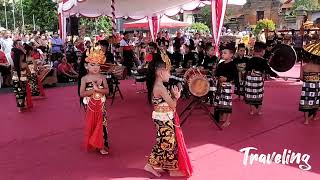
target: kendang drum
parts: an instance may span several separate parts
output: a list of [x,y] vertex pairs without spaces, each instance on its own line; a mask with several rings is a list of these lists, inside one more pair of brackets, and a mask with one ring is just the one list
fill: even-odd
[[102,74],[103,73],[108,73],[113,74],[116,78],[121,80],[125,79],[127,75],[127,71],[126,67],[107,63],[108,64],[104,64],[100,66]]
[[200,97],[207,95],[210,89],[210,84],[205,71],[195,68],[191,68],[187,70],[184,76],[184,78],[188,85],[190,93],[195,96]]

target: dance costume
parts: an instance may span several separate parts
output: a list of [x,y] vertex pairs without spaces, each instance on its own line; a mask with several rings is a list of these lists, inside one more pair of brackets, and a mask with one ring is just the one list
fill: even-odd
[[[101,149],[105,148],[109,148],[108,138],[107,127],[107,122],[106,101],[106,97],[103,95],[99,93],[95,93],[90,97],[85,97],[83,100],[86,109],[85,122],[86,120],[85,139],[85,148],[88,150]],[[93,88],[93,84],[91,83],[87,83],[86,86],[86,91],[92,90]],[[103,86],[98,87],[102,89],[103,89]]]
[[308,112],[309,116],[311,116],[315,114],[318,110],[320,106],[319,107],[320,93],[320,78],[319,80],[320,73],[318,72],[304,72],[303,75],[303,84],[302,88],[300,101],[299,106],[299,111],[306,112]]
[[221,77],[222,76],[227,78],[226,82],[219,82],[218,85],[218,89],[216,93],[214,103],[215,111],[217,112],[228,113],[232,113],[232,83],[233,81],[237,87],[238,85],[238,73],[237,68],[234,62],[232,61],[231,61],[227,63],[223,62],[219,63],[216,70],[216,74],[217,78]]
[[245,78],[246,70],[246,63],[247,63],[249,59],[246,57],[239,57],[241,56],[237,57],[233,60],[237,67],[239,80],[239,87],[235,87],[235,94],[237,94],[239,96],[244,96],[245,94],[245,82],[246,76]]
[[189,157],[187,151],[182,132],[180,126],[179,118],[176,112],[168,106],[168,104],[161,98],[156,98],[154,96],[152,102],[154,106],[154,110],[152,114],[152,117],[156,126],[157,131],[156,138],[156,142],[148,159],[148,164],[152,166],[154,169],[171,170],[169,171],[179,170],[187,176],[191,176],[192,172],[192,169]]
[[31,88],[32,94],[32,96],[45,96],[45,95],[41,80],[40,79],[38,76],[37,72],[33,63],[33,60],[29,59],[30,60],[27,60],[29,71],[30,69],[30,74],[28,76],[29,84]]
[[250,105],[254,105],[258,108],[261,104],[262,105],[264,94],[264,78],[265,74],[268,74],[273,77],[277,77],[278,75],[274,72],[273,72],[268,64],[267,60],[264,59],[259,57],[252,57],[248,62],[246,67],[246,71],[245,94],[245,102]]

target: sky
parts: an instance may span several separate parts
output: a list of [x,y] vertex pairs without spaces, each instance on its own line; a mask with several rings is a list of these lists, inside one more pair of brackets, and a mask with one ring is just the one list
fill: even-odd
[[228,0],[229,5],[230,4],[234,4],[241,5],[245,4],[246,0]]

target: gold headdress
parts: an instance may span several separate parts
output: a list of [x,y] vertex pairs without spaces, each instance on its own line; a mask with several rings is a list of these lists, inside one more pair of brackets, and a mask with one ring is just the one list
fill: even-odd
[[304,50],[314,55],[319,56],[320,56],[320,42],[316,42],[309,44],[304,47]]
[[105,53],[101,50],[100,46],[96,46],[98,47],[91,48],[90,51],[87,51],[87,56],[85,60],[88,63],[93,63],[104,64],[106,61]]
[[165,50],[161,50],[161,56],[162,60],[166,63],[166,68],[167,70],[171,70],[171,61],[166,52],[163,51]]

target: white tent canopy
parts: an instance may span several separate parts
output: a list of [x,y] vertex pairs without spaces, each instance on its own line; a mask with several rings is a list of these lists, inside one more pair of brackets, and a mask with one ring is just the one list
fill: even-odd
[[[115,0],[115,11],[116,17],[130,17],[134,19],[140,19],[147,16],[163,15],[172,16],[178,13],[183,10],[194,10],[195,8],[204,6],[210,4],[210,1],[190,0]],[[65,0],[59,4],[59,13],[62,13],[64,17],[76,14],[88,17],[96,17],[104,15],[107,16],[111,16],[112,12],[111,5],[111,0]]]
[[[170,18],[165,15],[164,15],[160,17],[160,28],[171,28],[186,27],[191,25],[191,24],[184,22],[178,21]],[[132,22],[124,23],[124,25],[123,25],[125,29],[138,29],[149,28],[149,24],[147,16],[146,18]]]

